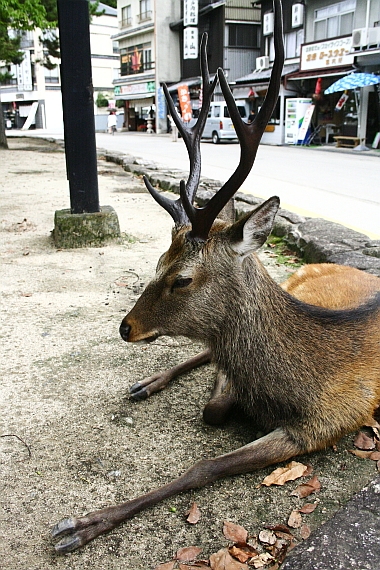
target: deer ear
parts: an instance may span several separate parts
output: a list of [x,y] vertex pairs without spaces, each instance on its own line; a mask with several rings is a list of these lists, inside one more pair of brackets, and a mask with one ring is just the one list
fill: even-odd
[[269,199],[243,218],[231,226],[228,230],[230,245],[237,254],[244,257],[260,248],[264,244],[272,229],[275,217],[279,208],[280,202],[279,198],[275,196]]

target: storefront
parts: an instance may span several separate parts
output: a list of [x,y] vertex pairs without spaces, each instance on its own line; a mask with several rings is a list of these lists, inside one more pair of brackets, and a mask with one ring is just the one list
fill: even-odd
[[152,124],[154,129],[154,120],[156,107],[155,102],[155,81],[147,81],[147,82],[123,84],[114,87],[114,95],[116,100],[125,100],[124,115],[124,128],[131,131],[147,131],[148,123],[148,119],[153,119]]
[[[286,99],[296,97],[296,91],[291,84],[290,88],[287,84],[287,76],[298,71],[299,66],[295,64],[285,65],[282,72],[282,77],[278,100],[274,111],[261,140],[262,144],[282,145],[285,141],[285,113]],[[263,103],[268,90],[272,69],[261,70],[236,80],[235,85],[231,85],[231,87],[235,100],[245,103],[248,113],[252,111],[257,114]]]
[[[320,143],[335,143],[334,136],[359,137],[358,128],[362,123],[365,141],[370,145],[380,128],[379,123],[380,116],[379,96],[375,86],[368,89],[366,93],[361,89],[351,89],[328,94],[324,93],[331,85],[346,75],[360,70],[358,65],[359,59],[352,50],[352,35],[343,37],[330,39],[319,42],[302,45],[301,52],[300,71],[289,75],[286,79],[287,87],[296,90],[299,97],[310,97],[315,107],[312,119],[312,129],[317,130]],[[364,97],[367,103],[364,107]],[[361,109],[362,116],[358,117]]]

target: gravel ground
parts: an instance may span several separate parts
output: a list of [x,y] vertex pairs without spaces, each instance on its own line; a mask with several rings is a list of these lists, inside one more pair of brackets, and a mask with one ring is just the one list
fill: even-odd
[[[119,323],[153,273],[160,254],[170,245],[171,218],[146,193],[141,181],[124,172],[121,168],[99,159],[100,204],[113,206],[117,210],[123,235],[119,242],[97,249],[56,250],[50,237],[55,210],[69,207],[64,154],[58,145],[41,140],[10,139],[10,151],[0,151],[1,250],[2,300],[1,342],[0,493],[1,516],[0,535],[0,566],[7,570],[84,569],[147,570],[171,558],[176,549],[193,544],[202,547],[205,558],[227,544],[221,532],[224,519],[245,526],[251,535],[257,534],[265,523],[285,523],[291,511],[305,502],[289,494],[298,483],[289,483],[282,487],[257,487],[271,467],[256,473],[223,480],[201,490],[184,493],[142,513],[108,535],[67,556],[56,555],[50,536],[51,526],[65,516],[81,514],[137,496],[176,477],[200,457],[210,457],[236,448],[255,438],[254,428],[242,417],[232,418],[224,428],[206,426],[202,420],[202,411],[214,379],[211,365],[190,372],[147,401],[136,403],[128,399],[128,387],[145,376],[195,354],[201,348],[185,339],[160,339],[148,346],[125,344],[118,335]],[[313,467],[322,484],[318,508],[305,519],[312,529],[318,527],[376,474],[374,462],[361,460],[346,452],[352,445],[351,435],[332,449],[302,459]],[[184,513],[195,499],[203,515],[197,526],[186,523]],[[272,275],[280,281],[289,274],[287,268],[277,266],[275,258],[262,255]]]

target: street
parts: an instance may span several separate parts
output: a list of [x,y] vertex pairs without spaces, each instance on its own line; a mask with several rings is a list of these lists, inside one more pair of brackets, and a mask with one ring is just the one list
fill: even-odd
[[[379,189],[380,171],[380,156],[369,155],[365,152],[340,152],[335,149],[325,150],[321,147],[316,149],[260,145],[252,171],[240,190],[264,198],[277,194],[281,200],[282,207],[306,216],[317,217],[340,223],[365,234],[374,239],[380,239],[380,193]],[[130,133],[117,133],[114,137],[104,133],[96,133],[97,147],[113,150],[119,150],[170,168],[177,168],[188,171],[189,163],[186,148],[181,138],[174,143],[168,135],[151,135]],[[217,145],[205,141],[201,143],[202,155],[202,175],[225,182],[238,165],[240,153],[239,143],[224,143]]]

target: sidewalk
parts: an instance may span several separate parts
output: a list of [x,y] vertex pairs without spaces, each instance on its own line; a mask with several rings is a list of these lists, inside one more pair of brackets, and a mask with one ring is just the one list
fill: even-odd
[[[52,526],[63,517],[82,514],[139,495],[176,477],[201,457],[218,455],[250,442],[255,435],[248,421],[235,418],[223,429],[204,425],[201,414],[213,381],[213,368],[205,367],[185,375],[166,390],[138,404],[128,399],[128,387],[149,374],[177,363],[201,350],[185,339],[161,339],[149,345],[128,345],[119,338],[118,325],[154,272],[157,260],[170,243],[171,219],[150,197],[140,180],[111,163],[99,160],[100,204],[115,207],[124,237],[119,242],[99,249],[56,250],[50,236],[55,211],[69,206],[64,154],[60,145],[42,140],[10,138],[11,151],[0,151],[0,176],[2,295],[2,348],[0,397],[3,404],[0,422],[1,493],[0,560],[5,570],[148,570],[171,559],[177,549],[195,544],[203,549],[202,557],[206,558],[227,544],[221,530],[225,519],[244,526],[253,537],[266,524],[285,524],[291,511],[304,503],[290,494],[297,482],[277,488],[258,487],[271,468],[221,481],[209,487],[177,496],[147,511],[67,557],[56,556],[49,534]],[[354,523],[366,533],[353,551],[341,545],[336,557],[333,542],[322,548],[332,553],[331,562],[324,570],[370,568],[361,562],[367,554],[373,570],[380,567],[380,551],[376,542],[379,532],[379,513],[371,506],[372,522],[367,518],[363,526],[361,503],[352,503],[354,507],[326,532],[322,526],[355,494],[376,477],[375,462],[354,457],[346,451],[352,448],[352,436],[346,437],[333,449],[299,459],[312,465],[322,485],[316,510],[302,521],[313,531],[336,541],[346,525]],[[184,514],[195,499],[203,514],[198,525],[187,525]],[[262,258],[278,281],[290,274],[269,255]],[[304,542],[310,569],[322,568],[317,548]],[[378,498],[378,486],[371,485],[368,497]],[[293,533],[302,542],[297,528]]]

